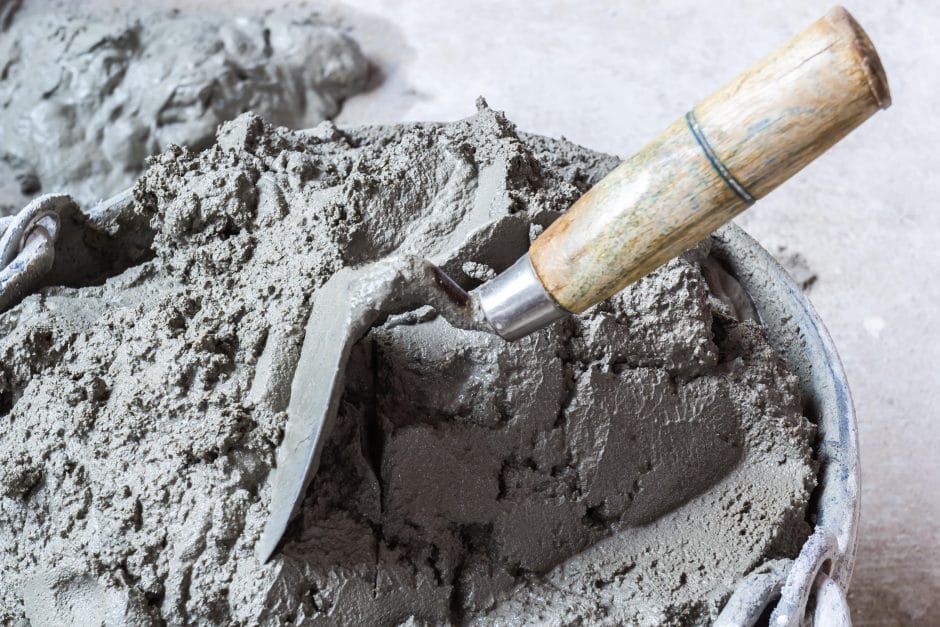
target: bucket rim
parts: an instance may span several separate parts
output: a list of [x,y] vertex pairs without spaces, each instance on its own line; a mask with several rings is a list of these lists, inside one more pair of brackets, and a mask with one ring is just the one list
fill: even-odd
[[768,341],[798,378],[805,414],[819,429],[815,452],[819,463],[818,482],[807,518],[817,530],[822,529],[836,536],[837,546],[828,574],[844,591],[848,590],[855,561],[860,503],[860,466],[856,415],[849,386],[843,365],[830,334],[808,297],[772,255],[740,227],[732,223],[712,234],[712,254],[740,283],[752,300]]

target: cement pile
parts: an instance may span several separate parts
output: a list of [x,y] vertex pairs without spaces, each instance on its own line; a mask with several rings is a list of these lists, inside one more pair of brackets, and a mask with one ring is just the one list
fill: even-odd
[[[201,149],[212,143],[218,124],[251,110],[278,124],[304,129],[336,115],[343,99],[365,88],[370,69],[357,44],[335,27],[308,11],[280,10],[249,18],[209,9],[185,11],[156,10],[139,3],[109,9],[62,3],[32,2],[16,11],[20,3],[2,3],[0,42],[0,158],[27,197],[40,192],[67,192],[86,205],[128,188],[143,168],[145,158],[175,144]],[[20,209],[21,199],[6,198],[0,215]]]
[[134,217],[151,226],[153,257],[96,287],[46,289],[0,317],[0,622],[73,623],[78,618],[110,624],[573,624],[701,624],[713,618],[739,578],[770,559],[794,556],[809,531],[805,509],[815,481],[811,425],[801,414],[797,382],[766,343],[756,323],[739,320],[710,293],[700,268],[707,242],[589,312],[512,345],[483,333],[455,330],[429,312],[374,329],[354,350],[340,412],[310,496],[275,559],[261,566],[252,553],[268,511],[267,474],[275,455],[311,296],[337,269],[398,253],[426,254],[468,287],[512,262],[537,234],[617,162],[563,141],[520,134],[502,115],[482,106],[477,115],[459,122],[338,130],[327,121],[307,133],[276,130],[249,114],[221,127],[216,144],[199,154],[174,146],[158,157],[135,187]]

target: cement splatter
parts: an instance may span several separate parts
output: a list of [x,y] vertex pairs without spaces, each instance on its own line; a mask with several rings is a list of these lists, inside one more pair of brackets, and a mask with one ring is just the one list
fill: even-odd
[[[145,158],[175,144],[201,149],[212,143],[218,124],[251,110],[278,124],[304,129],[336,115],[344,98],[365,89],[370,69],[356,42],[308,8],[271,10],[259,15],[234,15],[210,9],[157,10],[140,3],[110,8],[38,1],[15,11],[20,3],[4,3],[0,15],[0,58],[4,59],[0,79],[0,157],[26,198],[40,192],[68,192],[85,206],[129,187],[143,168]],[[3,198],[8,213],[21,207],[23,198]]]
[[267,472],[274,458],[312,295],[339,269],[399,253],[428,256],[468,288],[514,261],[536,235],[615,164],[617,160],[561,141],[520,134],[506,118],[482,104],[476,116],[458,122],[340,130],[326,122],[307,132],[276,131],[251,114],[222,126],[215,144],[199,154],[174,146],[157,158],[136,186],[132,214],[154,256],[94,287],[46,289],[0,317],[0,619],[70,622],[77,616],[110,624],[492,624],[497,622],[698,625],[713,618],[737,581],[765,560],[793,556],[807,535],[806,508],[815,479],[812,426],[801,414],[797,381],[765,341],[758,325],[712,294],[702,273],[707,242],[588,312],[512,345],[486,333],[454,329],[428,310],[378,326],[353,349],[340,411],[313,487],[278,556],[264,566],[253,555],[268,508]]
[[790,251],[786,245],[779,245],[773,248],[772,254],[803,291],[809,293],[815,285],[818,279],[817,273],[812,269],[804,255],[797,251]]

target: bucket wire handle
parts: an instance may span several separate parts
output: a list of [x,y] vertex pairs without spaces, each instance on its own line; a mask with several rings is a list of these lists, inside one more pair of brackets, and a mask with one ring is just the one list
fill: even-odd
[[785,565],[772,566],[751,573],[736,586],[734,592],[726,603],[712,627],[751,627],[756,624],[768,606],[779,596],[787,576],[790,561]]
[[36,285],[41,277],[50,270],[54,262],[55,244],[60,228],[60,215],[66,206],[75,202],[65,194],[48,194],[34,199],[16,215],[0,219],[0,312],[13,305]]
[[30,202],[21,211],[11,218],[4,220],[5,228],[0,229],[0,268],[4,268],[10,265],[20,254],[24,249],[28,239],[36,231],[37,227],[43,228],[48,236],[54,239],[59,228],[59,210],[64,201],[72,202],[69,197],[61,194],[52,194],[39,197]]
[[771,627],[799,627],[803,622],[810,596],[815,595],[817,616],[822,612],[827,621],[815,624],[827,627],[831,625],[851,625],[851,620],[841,587],[828,576],[832,561],[839,555],[839,546],[835,535],[830,531],[819,527],[807,540],[791,568],[781,592],[781,596],[771,616],[770,623]]
[[810,599],[814,601],[812,624],[818,627],[851,627],[851,618],[843,589],[827,574],[831,563],[840,553],[835,535],[823,528],[817,528],[804,545],[798,557],[786,568],[772,567],[751,573],[736,588],[714,623],[715,627],[753,627],[769,605],[780,595],[769,622],[770,627],[799,627],[804,624]]

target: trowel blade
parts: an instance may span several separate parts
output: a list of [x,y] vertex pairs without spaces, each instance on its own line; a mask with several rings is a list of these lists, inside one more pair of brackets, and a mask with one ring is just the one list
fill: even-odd
[[352,275],[338,273],[317,292],[306,327],[303,345],[292,383],[290,399],[287,410],[288,418],[281,444],[278,449],[276,464],[269,477],[271,491],[269,516],[256,548],[256,554],[261,562],[266,562],[274,552],[297,508],[302,501],[319,463],[323,445],[330,433],[344,385],[344,374],[352,347],[370,327],[378,315],[377,310],[372,317],[359,315],[350,299],[349,285]]
[[316,472],[323,446],[330,434],[344,386],[345,371],[353,345],[378,321],[389,315],[400,313],[429,304],[454,327],[494,333],[475,300],[432,263],[415,257],[396,257],[359,269],[344,268],[332,276],[315,294],[297,367],[292,381],[287,423],[274,468],[268,478],[271,486],[270,513],[255,551],[259,560],[265,563],[274,552]]

